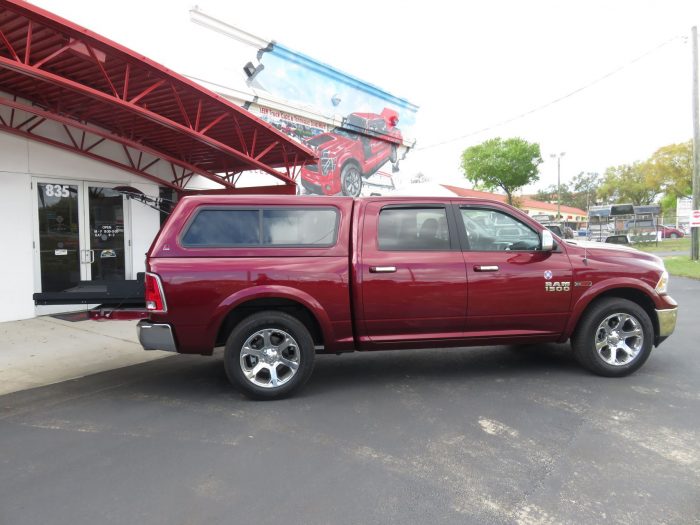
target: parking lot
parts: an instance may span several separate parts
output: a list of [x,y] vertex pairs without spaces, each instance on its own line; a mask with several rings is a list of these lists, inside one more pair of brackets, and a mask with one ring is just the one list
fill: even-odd
[[294,398],[275,402],[252,402],[229,387],[220,357],[175,356],[0,397],[0,524],[167,524],[252,523],[256,524],[513,523],[531,524],[578,523],[699,523],[700,509],[700,368],[698,357],[700,282],[674,278],[671,291],[682,307],[676,333],[656,350],[641,371],[624,379],[601,379],[579,368],[563,344],[524,349],[502,347],[321,356],[308,386]]

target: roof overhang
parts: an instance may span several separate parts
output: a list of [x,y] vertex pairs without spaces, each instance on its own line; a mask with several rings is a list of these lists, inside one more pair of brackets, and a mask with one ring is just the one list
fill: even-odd
[[[27,137],[116,166],[179,191],[185,191],[191,179],[198,175],[214,181],[224,190],[235,191],[241,173],[255,169],[269,174],[292,187],[301,166],[314,159],[313,152],[228,100],[144,57],[99,35],[28,3],[14,0],[0,0],[0,110],[0,130]],[[156,166],[159,162],[169,164],[171,177],[166,181]],[[118,143],[120,154],[102,146],[104,142]],[[46,123],[59,124],[62,133],[48,132]]]

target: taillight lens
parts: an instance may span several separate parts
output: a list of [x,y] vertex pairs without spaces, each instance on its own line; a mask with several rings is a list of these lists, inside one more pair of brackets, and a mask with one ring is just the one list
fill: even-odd
[[155,274],[147,272],[145,274],[145,298],[146,308],[148,311],[159,312],[166,312],[167,308],[161,282],[159,276]]

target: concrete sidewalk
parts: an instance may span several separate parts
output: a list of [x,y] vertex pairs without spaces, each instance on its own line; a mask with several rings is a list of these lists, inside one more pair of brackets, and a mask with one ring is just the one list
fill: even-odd
[[111,321],[99,322],[87,320],[71,322],[45,316],[27,320],[0,323],[0,395],[21,390],[37,387],[173,355],[166,352],[143,350],[137,340],[135,326],[137,321]]

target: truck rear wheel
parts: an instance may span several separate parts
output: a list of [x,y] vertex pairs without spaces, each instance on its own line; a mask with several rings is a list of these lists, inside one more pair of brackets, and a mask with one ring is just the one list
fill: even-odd
[[307,328],[295,317],[279,311],[265,311],[251,315],[236,326],[227,340],[224,355],[225,370],[231,383],[251,398],[266,400],[284,397],[303,386],[309,378],[313,369],[315,353],[313,340]]
[[619,298],[606,298],[592,305],[583,315],[572,339],[572,345],[575,357],[583,366],[598,375],[609,377],[619,377],[627,375],[639,369],[648,358],[651,352],[654,336],[653,324],[645,310],[634,302]]

